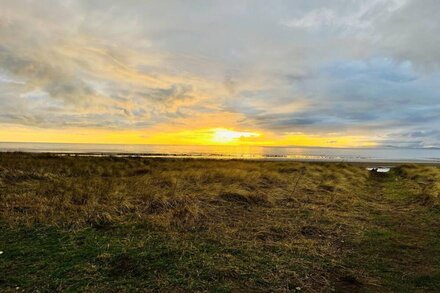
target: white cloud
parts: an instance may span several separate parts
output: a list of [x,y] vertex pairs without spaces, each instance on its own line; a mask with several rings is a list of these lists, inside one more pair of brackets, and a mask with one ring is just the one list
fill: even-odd
[[371,32],[374,28],[374,21],[379,18],[384,17],[405,5],[408,0],[372,0],[368,1],[346,1],[349,8],[343,6],[344,2],[339,2],[340,5],[331,6],[331,1],[296,18],[288,20],[282,22],[285,26],[293,28],[317,30],[331,32],[335,31],[342,33],[354,33]]

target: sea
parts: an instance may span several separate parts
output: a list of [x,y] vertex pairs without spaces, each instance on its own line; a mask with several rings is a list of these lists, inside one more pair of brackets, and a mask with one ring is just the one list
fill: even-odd
[[34,143],[0,142],[0,152],[54,153],[64,155],[93,156],[150,157],[172,157],[226,159],[284,160],[311,161],[348,162],[384,162],[409,163],[413,162],[440,163],[440,149],[394,148],[334,148],[312,147],[234,146],[216,146],[164,145],[93,144],[51,143]]

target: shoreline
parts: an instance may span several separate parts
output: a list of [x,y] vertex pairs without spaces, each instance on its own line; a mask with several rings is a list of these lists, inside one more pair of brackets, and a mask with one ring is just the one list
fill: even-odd
[[415,164],[436,165],[440,165],[440,160],[405,159],[385,159],[363,158],[341,158],[329,156],[298,155],[294,156],[290,155],[263,155],[259,156],[255,155],[238,155],[202,154],[180,154],[172,153],[168,154],[160,153],[140,153],[106,152],[90,152],[46,151],[42,151],[8,150],[0,150],[0,153],[17,154],[44,155],[82,157],[107,157],[130,158],[148,158],[171,159],[220,160],[267,161],[280,162],[299,162],[322,163],[337,163],[370,164],[379,164],[382,166],[391,166],[403,164]]

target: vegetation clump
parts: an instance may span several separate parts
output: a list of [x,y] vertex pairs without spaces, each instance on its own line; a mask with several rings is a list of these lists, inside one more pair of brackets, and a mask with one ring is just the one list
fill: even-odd
[[432,207],[438,209],[440,208],[440,169],[438,166],[426,165],[410,165],[406,164],[399,167],[397,171],[400,176],[412,182],[412,187],[418,195],[419,200],[423,203]]

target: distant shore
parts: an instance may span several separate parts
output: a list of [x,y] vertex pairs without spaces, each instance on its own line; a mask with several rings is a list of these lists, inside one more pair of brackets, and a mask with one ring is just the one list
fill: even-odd
[[108,152],[77,152],[41,151],[35,150],[31,151],[15,150],[4,150],[0,149],[0,153],[21,153],[47,155],[79,157],[109,157],[132,158],[159,158],[182,159],[230,160],[264,161],[291,161],[295,162],[348,163],[359,163],[392,166],[402,164],[440,164],[440,159],[434,159],[430,160],[428,159],[422,160],[418,159],[408,160],[401,160],[397,159],[391,160],[385,159],[363,158],[340,158],[317,156],[299,156],[267,155],[263,156],[249,155],[230,155],[226,154],[222,155],[218,154],[181,154],[141,153],[130,153]]

